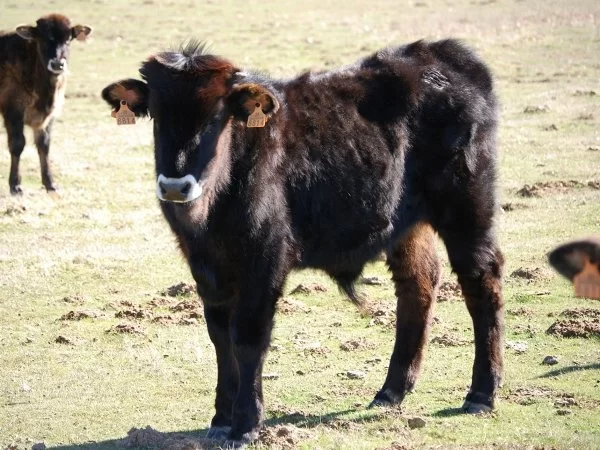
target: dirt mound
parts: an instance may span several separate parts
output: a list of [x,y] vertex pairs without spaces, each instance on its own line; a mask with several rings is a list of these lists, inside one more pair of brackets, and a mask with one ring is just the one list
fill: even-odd
[[600,318],[600,309],[590,308],[577,308],[573,309],[568,309],[561,312],[560,316],[563,317],[578,319],[583,318]]
[[548,272],[543,269],[538,267],[532,268],[524,268],[522,267],[517,269],[510,274],[510,277],[514,279],[524,279],[530,281],[536,281],[543,280],[548,278]]
[[517,195],[527,198],[536,197],[542,197],[559,193],[564,193],[575,188],[583,188],[588,187],[594,189],[600,189],[600,180],[591,180],[586,182],[582,182],[575,180],[557,180],[555,181],[538,182],[531,185],[527,184],[517,191]]
[[299,312],[306,313],[310,312],[310,308],[309,308],[302,302],[292,297],[283,297],[278,300],[277,305],[277,311],[282,314],[291,314]]
[[524,307],[520,307],[515,309],[507,310],[507,314],[509,315],[516,316],[532,317],[534,313],[532,309]]
[[501,209],[505,212],[509,212],[519,210],[527,209],[528,207],[526,204],[522,203],[515,203],[509,202],[501,205]]
[[375,345],[363,338],[358,339],[354,339],[343,342],[340,345],[340,349],[344,351],[352,351],[357,350],[370,349],[375,348]]
[[62,316],[61,316],[59,320],[64,321],[77,321],[90,318],[96,318],[102,316],[102,314],[95,311],[89,310],[80,310],[76,311],[72,310]]
[[[200,437],[181,434],[169,434],[157,431],[149,426],[143,429],[133,428],[128,432],[128,436],[120,441],[120,446],[124,448],[150,448],[160,450],[213,450],[222,449],[223,442]],[[301,440],[307,438],[308,434],[306,431],[291,425],[278,425],[271,427],[266,427],[261,431],[258,443],[263,445],[271,449],[288,449],[297,448]]]
[[302,283],[297,286],[289,293],[290,295],[299,294],[309,294],[317,292],[327,292],[327,288],[323,285],[314,283],[312,284],[302,284]]
[[449,281],[445,281],[441,283],[438,289],[438,297],[437,295],[438,302],[442,302],[462,299],[462,292],[460,287],[457,282]]
[[307,438],[308,433],[304,430],[291,425],[275,425],[277,426],[262,428],[259,438],[259,443],[270,449],[289,449],[298,448],[300,441]]
[[600,317],[588,320],[564,319],[557,321],[550,326],[546,332],[548,334],[563,337],[575,337],[588,338],[593,337],[600,338]]
[[448,334],[444,334],[441,336],[436,336],[432,338],[430,342],[444,347],[450,347],[459,346],[470,345],[471,342]]
[[165,290],[159,294],[163,296],[174,297],[196,294],[196,286],[182,282],[169,287]]
[[138,334],[145,335],[145,331],[139,326],[135,324],[127,323],[120,323],[106,330],[106,333],[113,334]]
[[170,435],[155,430],[149,426],[143,429],[132,428],[128,433],[127,437],[120,441],[120,446],[126,448],[150,448],[160,450],[199,450],[203,449],[210,450],[222,449],[218,441],[198,437],[188,436],[181,434],[174,434]]

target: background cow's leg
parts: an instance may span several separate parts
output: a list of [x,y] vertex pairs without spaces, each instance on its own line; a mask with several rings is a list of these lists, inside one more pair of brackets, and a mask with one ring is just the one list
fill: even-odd
[[393,244],[388,259],[388,264],[392,273],[396,288],[397,303],[396,326],[396,340],[385,383],[372,402],[371,406],[399,404],[414,385],[418,376],[428,333],[430,318],[435,299],[440,272],[438,259],[435,250],[435,234],[428,224],[418,223]]
[[4,113],[4,121],[8,137],[8,145],[11,156],[11,164],[9,178],[9,183],[10,191],[13,195],[22,193],[21,182],[21,178],[19,170],[19,164],[21,155],[25,146],[24,125],[24,117],[22,111],[17,111],[9,110]]
[[212,419],[210,429],[206,437],[214,439],[226,439],[232,427],[232,414],[233,402],[238,390],[239,379],[237,366],[233,355],[230,334],[230,327],[231,311],[229,307],[213,306],[205,304],[204,309],[209,336],[215,348],[217,360],[218,376],[216,391],[215,408],[216,412]]
[[477,232],[468,233],[462,232],[454,234],[446,233],[442,236],[445,242],[453,271],[457,273],[469,313],[473,322],[475,342],[475,356],[471,386],[463,407],[465,411],[472,413],[484,412],[493,409],[496,391],[501,383],[503,368],[504,307],[501,289],[501,274],[504,261],[491,230],[477,236]]
[[49,154],[51,131],[53,120],[51,120],[49,124],[44,128],[40,128],[34,129],[34,137],[39,157],[42,183],[48,192],[57,190],[55,185],[54,185],[48,158]]

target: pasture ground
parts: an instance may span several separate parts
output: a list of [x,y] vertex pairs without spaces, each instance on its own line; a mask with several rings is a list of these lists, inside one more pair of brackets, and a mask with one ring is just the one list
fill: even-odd
[[[383,382],[393,342],[393,288],[382,261],[368,265],[364,274],[378,284],[360,285],[370,302],[368,315],[357,312],[322,273],[302,270],[290,277],[277,319],[272,348],[265,368],[266,430],[257,447],[342,449],[471,448],[600,448],[600,303],[573,298],[571,286],[548,268],[545,254],[560,242],[600,231],[600,3],[594,0],[449,0],[437,1],[281,0],[215,1],[5,0],[0,8],[0,29],[10,29],[54,10],[95,28],[90,42],[73,44],[66,110],[55,125],[51,155],[62,198],[54,200],[41,189],[38,158],[29,133],[22,163],[24,196],[14,199],[8,192],[9,157],[4,129],[0,129],[0,448],[30,448],[36,443],[63,450],[118,448],[131,428],[201,437],[211,418],[216,375],[215,360],[196,297],[185,288],[193,281],[159,212],[154,194],[151,124],[143,120],[133,127],[117,127],[98,94],[105,85],[122,78],[136,76],[139,62],[152,53],[194,37],[209,39],[213,50],[244,66],[263,69],[275,76],[289,76],[307,68],[328,68],[345,64],[380,48],[426,38],[460,37],[476,49],[493,70],[501,105],[499,190],[503,207],[498,216],[498,230],[506,261],[506,376],[495,414],[470,417],[457,412],[468,387],[473,356],[471,325],[463,303],[456,295],[453,277],[445,264],[445,280],[418,389],[406,399],[401,412],[365,408]],[[125,443],[142,446],[166,446],[165,435],[134,432]],[[198,444],[179,440],[170,448],[198,448]],[[555,366],[541,364],[546,356],[557,357]],[[553,329],[575,338],[546,333],[557,322]],[[307,288],[290,294],[301,283]]]

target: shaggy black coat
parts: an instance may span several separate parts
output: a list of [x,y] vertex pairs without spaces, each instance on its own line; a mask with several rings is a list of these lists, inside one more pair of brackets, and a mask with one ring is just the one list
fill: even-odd
[[[145,81],[126,79],[104,88],[103,98],[116,109],[123,100],[138,115],[150,115],[154,120],[156,170],[161,208],[187,259],[205,307],[208,330],[217,352],[218,380],[214,415],[209,436],[227,438],[236,445],[256,439],[263,417],[261,373],[271,334],[273,318],[286,276],[293,268],[310,267],[325,270],[355,302],[361,302],[353,287],[366,262],[385,251],[395,285],[398,305],[396,340],[386,380],[372,403],[376,405],[398,404],[413,387],[419,371],[439,278],[439,265],[435,250],[435,232],[442,238],[463,291],[474,325],[475,353],[472,382],[463,408],[471,413],[491,409],[502,372],[503,306],[500,277],[503,260],[494,236],[497,108],[489,70],[471,51],[453,39],[429,43],[421,41],[397,48],[382,50],[350,66],[329,72],[306,73],[285,82],[242,71],[225,59],[207,54],[194,43],[179,52],[163,52],[146,60],[140,71]],[[263,128],[247,128],[246,119],[258,107],[269,119]],[[183,187],[170,198],[168,182]]]

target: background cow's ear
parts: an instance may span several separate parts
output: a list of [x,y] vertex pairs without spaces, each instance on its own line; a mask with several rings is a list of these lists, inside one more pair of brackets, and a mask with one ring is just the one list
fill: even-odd
[[234,116],[242,118],[244,120],[254,111],[257,103],[260,104],[263,113],[270,117],[278,111],[279,107],[279,102],[273,93],[266,87],[262,85],[253,83],[246,83],[242,84],[234,85],[227,99],[228,104],[231,109]]
[[148,116],[148,96],[149,92],[148,85],[142,81],[134,79],[126,79],[112,84],[106,87],[102,90],[102,98],[116,110],[120,109],[120,103],[122,100],[126,101],[129,108],[132,111],[138,116]]
[[35,33],[36,27],[27,25],[19,25],[16,29],[16,33],[21,37],[24,39],[29,40],[34,40],[35,38]]
[[88,26],[84,25],[77,25],[71,28],[71,37],[80,41],[82,41],[86,40],[88,36],[92,33],[92,28]]

